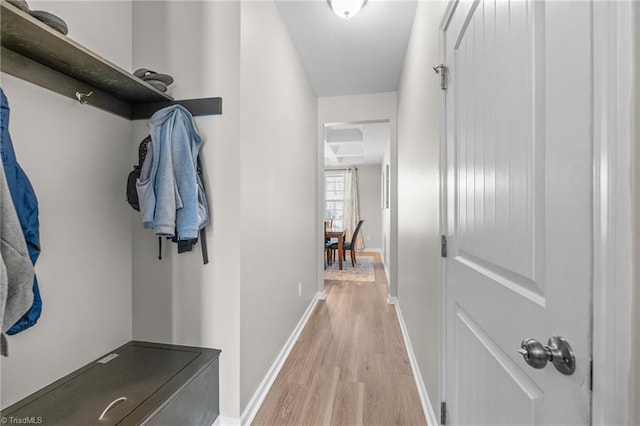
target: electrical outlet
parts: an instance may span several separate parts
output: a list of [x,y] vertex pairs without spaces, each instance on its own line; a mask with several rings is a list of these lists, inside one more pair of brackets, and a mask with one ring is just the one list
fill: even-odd
[[367,235],[366,239],[368,240],[366,241],[370,241],[371,237],[370,235]]
[[301,297],[302,295],[302,283],[303,285],[302,281],[300,282],[299,282],[297,287],[298,291],[298,297]]

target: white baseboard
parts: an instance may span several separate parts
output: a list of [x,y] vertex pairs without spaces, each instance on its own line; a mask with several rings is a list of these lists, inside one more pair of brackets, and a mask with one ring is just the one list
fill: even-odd
[[241,422],[240,419],[232,418],[228,417],[218,416],[216,420],[213,424],[212,426],[241,426]]
[[400,305],[396,297],[389,297],[389,303],[395,305],[397,315],[412,369],[424,414],[429,425],[436,425],[440,424],[436,416],[435,412],[431,403],[414,353],[412,347],[404,319],[400,307]]
[[[270,368],[242,414],[239,423],[229,423],[228,426],[243,425],[250,425],[267,395],[271,387],[282,367],[313,311],[318,301],[326,299],[326,295],[323,290],[322,292],[317,292],[286,342]],[[228,424],[222,424],[219,426],[225,426]]]
[[366,247],[362,249],[358,249],[355,251],[360,252],[376,252],[382,254],[382,249],[378,248],[368,248]]

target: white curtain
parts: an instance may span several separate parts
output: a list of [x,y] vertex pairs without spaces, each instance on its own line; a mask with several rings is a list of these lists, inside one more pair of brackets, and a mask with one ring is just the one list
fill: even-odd
[[[357,174],[357,169],[347,169],[345,176],[345,181],[344,204],[345,208],[344,213],[344,227],[346,231],[346,237],[347,241],[350,241],[360,219],[358,183]],[[362,236],[362,232],[360,232],[355,242],[355,248],[359,250],[364,248],[364,240]]]

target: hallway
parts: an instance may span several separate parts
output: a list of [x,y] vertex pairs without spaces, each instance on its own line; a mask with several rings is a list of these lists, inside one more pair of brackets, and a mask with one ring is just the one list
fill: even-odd
[[422,425],[426,423],[394,307],[386,302],[388,290],[386,278],[379,254],[370,253],[375,256],[375,283],[365,282],[325,281],[326,301],[319,302],[274,383],[252,425]]

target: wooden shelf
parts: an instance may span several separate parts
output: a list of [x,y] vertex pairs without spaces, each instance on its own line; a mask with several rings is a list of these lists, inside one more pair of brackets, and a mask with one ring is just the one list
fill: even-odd
[[2,47],[0,53],[0,69],[7,73],[76,100],[76,92],[88,93],[93,92],[91,96],[83,98],[87,104],[110,112],[128,119],[141,119],[150,117],[156,110],[177,103],[181,104],[191,111],[193,115],[206,115],[221,114],[221,98],[208,98],[183,101],[174,101],[172,97],[160,91],[141,79],[126,71],[49,27],[40,21],[4,0],[0,1],[0,43]]

